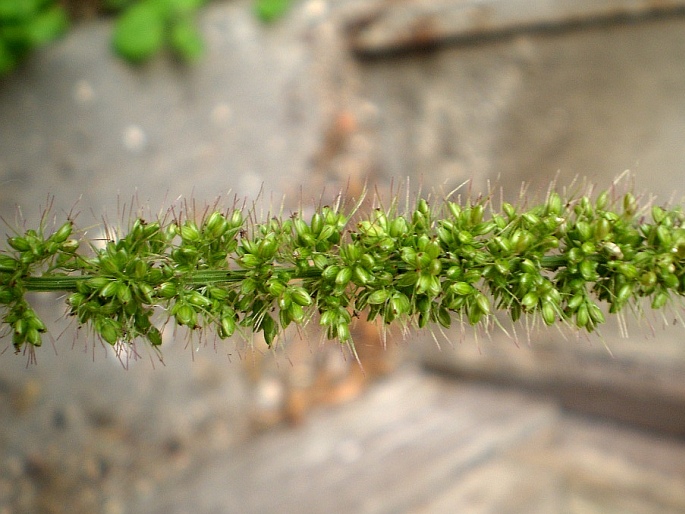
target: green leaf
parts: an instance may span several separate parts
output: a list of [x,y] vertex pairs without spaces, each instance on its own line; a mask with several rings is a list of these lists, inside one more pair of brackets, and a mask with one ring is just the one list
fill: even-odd
[[18,236],[14,237],[11,237],[7,239],[8,244],[14,249],[21,252],[27,251],[31,248],[26,238]]
[[226,315],[221,318],[220,323],[220,329],[219,334],[221,338],[226,338],[232,336],[236,329],[236,324],[234,316],[230,315]]
[[345,322],[340,322],[337,326],[337,336],[341,343],[344,343],[352,340],[349,324]]
[[581,304],[584,301],[584,297],[580,294],[576,294],[569,300],[567,305],[569,309],[573,311],[577,310],[577,309]]
[[599,324],[604,323],[605,319],[604,315],[599,307],[595,304],[591,302],[587,302],[588,313],[590,318],[594,323]]
[[186,15],[198,10],[208,0],[171,0],[168,2],[170,4],[170,8],[176,16],[181,16]]
[[186,325],[192,328],[196,327],[197,319],[197,315],[194,309],[190,305],[181,303],[176,303],[172,312],[174,313],[176,320],[179,325]]
[[312,305],[313,301],[311,297],[307,291],[303,288],[298,286],[291,287],[291,293],[292,299],[297,305],[302,306],[307,306]]
[[416,292],[419,294],[423,294],[432,289],[432,276],[428,274],[420,274],[418,278],[417,283]]
[[305,319],[305,313],[303,309],[300,305],[296,304],[292,304],[289,310],[290,315],[295,322],[299,324],[303,323]]
[[403,273],[397,278],[395,283],[399,287],[405,287],[414,286],[418,282],[419,278],[419,273],[413,271]]
[[19,266],[19,262],[15,259],[9,256],[5,255],[0,255],[0,272],[14,272],[17,268]]
[[556,318],[556,312],[554,306],[551,302],[542,302],[542,314],[543,320],[546,325],[551,325],[555,322]]
[[151,5],[147,3],[141,3],[133,6],[129,9],[117,20],[114,31],[113,40],[114,49],[119,55],[132,62],[141,62],[148,59],[161,49],[164,42],[164,20],[161,14]]
[[405,295],[401,293],[397,292],[393,294],[390,300],[390,306],[395,316],[405,315],[409,313],[411,306],[409,298]]
[[665,306],[669,298],[669,294],[663,291],[659,291],[655,296],[651,304],[651,309],[660,309]]
[[71,234],[73,229],[73,222],[69,221],[59,226],[61,227],[50,236],[50,240],[58,243],[62,243],[66,241]]
[[352,277],[352,270],[348,267],[343,267],[337,274],[335,280],[336,285],[342,287],[348,284]]
[[120,283],[116,281],[108,281],[100,290],[99,295],[105,298],[109,298],[116,295],[119,288]]
[[9,290],[5,288],[0,287],[0,305],[5,305],[11,303],[14,299],[15,301],[15,295]]
[[582,303],[579,307],[576,313],[576,326],[580,328],[586,327],[589,321],[589,314],[588,310],[587,303]]
[[451,324],[451,317],[449,313],[445,308],[441,306],[437,312],[437,322],[445,328],[449,328]]
[[258,18],[265,22],[271,22],[283,16],[290,6],[292,0],[256,0],[254,9]]
[[192,305],[197,307],[204,308],[208,308],[213,304],[208,298],[197,291],[191,291],[186,297],[186,301]]
[[121,324],[115,320],[107,318],[98,318],[95,323],[95,329],[100,335],[104,341],[111,345],[114,345],[122,335]]
[[119,283],[116,292],[117,297],[122,304],[126,304],[132,301],[132,295],[130,287],[124,283]]
[[39,333],[39,331],[34,328],[29,328],[26,333],[26,341],[33,346],[38,347],[42,345],[42,338]]
[[28,27],[28,36],[31,42],[35,46],[45,44],[55,39],[64,33],[68,25],[68,19],[65,12],[61,7],[56,7],[44,12],[32,19]]
[[475,296],[477,305],[480,310],[483,314],[487,315],[491,314],[490,303],[487,297],[483,294],[479,292]]
[[404,262],[413,267],[418,267],[417,257],[417,253],[413,248],[409,247],[403,247],[401,250],[401,257]]
[[356,283],[360,285],[365,285],[373,280],[373,276],[361,266],[354,266],[353,271],[355,284]]
[[35,14],[39,7],[40,0],[0,0],[0,21],[9,21],[13,22],[20,21],[25,21]]
[[368,299],[368,303],[372,305],[376,305],[384,303],[389,297],[388,291],[383,289],[375,291],[370,295]]
[[536,292],[530,291],[523,297],[520,304],[528,310],[532,310],[538,305],[539,298]]
[[271,347],[275,339],[278,334],[278,325],[269,314],[265,314],[260,324],[260,327],[263,332],[265,340],[268,346]]
[[160,330],[155,327],[151,327],[145,335],[148,340],[154,346],[158,346],[162,344],[162,336]]
[[170,44],[173,50],[182,58],[187,61],[192,61],[197,59],[204,53],[204,44],[201,36],[192,20],[187,18],[182,18],[172,26],[170,38]]
[[104,6],[106,9],[119,11],[133,4],[136,0],[103,0]]
[[1,38],[0,40],[0,76],[4,75],[13,70],[16,65],[16,59],[13,53],[9,49],[5,43]]

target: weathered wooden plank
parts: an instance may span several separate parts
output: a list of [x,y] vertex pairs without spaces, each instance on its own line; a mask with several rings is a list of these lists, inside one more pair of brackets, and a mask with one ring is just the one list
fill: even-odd
[[373,9],[367,9],[350,23],[350,45],[357,54],[369,56],[379,55],[435,46],[443,43],[487,37],[533,29],[560,28],[582,24],[603,22],[680,12],[685,9],[685,0],[585,0],[563,1],[535,0],[410,0],[402,2],[382,2]]
[[[679,436],[685,436],[685,384],[682,379],[685,369],[685,347],[680,326],[652,333],[634,326],[629,331],[630,337],[622,337],[615,320],[610,320],[602,334],[576,338],[570,331],[542,330],[531,335],[530,343],[517,347],[511,339],[501,334],[490,339],[481,338],[480,344],[470,337],[454,347],[447,345],[440,351],[428,337],[420,335],[414,347],[429,367],[463,377],[522,387],[557,398],[564,407]],[[460,336],[453,334],[455,341]]]

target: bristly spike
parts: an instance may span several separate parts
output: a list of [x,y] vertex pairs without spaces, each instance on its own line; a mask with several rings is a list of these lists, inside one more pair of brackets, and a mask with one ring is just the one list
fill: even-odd
[[219,200],[204,207],[183,198],[155,216],[142,209],[136,196],[128,203],[118,198],[118,224],[101,217],[102,245],[93,238],[85,242],[84,231],[75,227],[74,207],[61,224],[49,210],[55,200],[49,196],[37,229],[12,228],[5,250],[0,251],[0,318],[16,349],[33,352],[46,328],[24,296],[29,291],[65,291],[68,315],[117,349],[124,360],[136,355],[136,340],[147,340],[157,353],[165,323],[181,324],[194,334],[215,327],[219,337],[261,331],[271,344],[292,324],[298,328],[317,318],[325,334],[348,345],[354,354],[349,324],[363,312],[384,326],[417,327],[472,323],[489,333],[495,327],[509,334],[496,317],[498,309],[509,313],[513,322],[523,317],[526,332],[548,325],[591,332],[604,322],[604,311],[617,314],[621,332],[626,334],[624,308],[640,312],[643,299],[659,312],[685,297],[685,217],[679,207],[656,206],[647,214],[655,199],[616,190],[627,174],[618,178],[607,191],[591,197],[592,186],[574,183],[575,193],[559,192],[552,182],[541,205],[526,206],[524,185],[518,207],[500,200],[500,213],[492,206],[497,189],[488,181],[487,194],[475,194],[472,181],[466,181],[436,201],[434,195],[418,196],[412,206],[407,180],[404,213],[399,209],[401,187],[392,187],[390,200],[384,200],[377,186],[373,190],[373,210],[366,212],[368,183],[348,206],[342,193],[336,195],[332,208],[323,204],[323,193],[316,208],[305,217],[302,210],[284,218],[284,199],[262,219],[257,202],[234,199],[231,208],[221,209]]

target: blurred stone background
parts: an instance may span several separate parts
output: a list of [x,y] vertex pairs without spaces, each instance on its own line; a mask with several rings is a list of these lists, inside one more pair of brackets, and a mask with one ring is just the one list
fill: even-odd
[[[114,224],[140,210],[153,215],[179,202],[252,201],[260,213],[307,209],[344,191],[356,197],[367,182],[386,194],[408,181],[410,191],[446,192],[469,179],[476,194],[501,185],[505,198],[517,200],[525,180],[527,201],[543,198],[552,179],[561,188],[585,179],[603,189],[629,169],[628,185],[656,203],[681,202],[685,186],[683,135],[685,131],[685,2],[496,0],[464,1],[302,0],[276,25],[260,25],[246,0],[211,2],[200,16],[208,54],[190,69],[163,58],[133,69],[110,54],[108,20],[89,19],[0,82],[0,213],[7,222],[34,226],[48,203],[59,221],[72,211],[91,237],[100,237],[103,217]],[[673,316],[630,321],[629,338],[621,337],[615,323],[589,339],[557,331],[520,332],[517,342],[501,334],[449,333],[435,341],[425,333],[395,339],[383,351],[374,327],[359,327],[357,337],[366,375],[335,344],[322,346],[316,333],[303,342],[295,336],[274,356],[257,341],[215,345],[212,339],[189,344],[180,334],[165,333],[164,363],[143,347],[137,360],[120,357],[67,327],[52,297],[37,297],[42,312],[62,336],[37,351],[37,367],[8,349],[0,356],[0,408],[4,425],[0,441],[0,512],[499,512],[682,512],[685,508],[685,352],[682,323],[672,326]]]

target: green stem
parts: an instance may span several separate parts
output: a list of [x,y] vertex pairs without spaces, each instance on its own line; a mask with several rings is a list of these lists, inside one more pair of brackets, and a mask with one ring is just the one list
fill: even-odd
[[77,283],[94,277],[89,275],[73,276],[46,275],[44,276],[34,276],[26,277],[23,281],[26,290],[34,292],[54,292],[58,291],[67,292],[72,292],[77,290]]
[[[101,276],[97,274],[85,274],[76,276],[54,275],[47,274],[40,276],[29,276],[22,280],[26,290],[33,292],[73,292],[77,290],[77,283]],[[246,279],[249,274],[248,270],[212,270],[208,269],[189,272],[184,278],[184,283],[191,286],[204,286],[224,284],[239,283]],[[272,267],[273,271],[286,273],[293,279],[315,278],[321,275],[321,271],[313,266],[304,270],[293,267],[284,266]]]
[[[52,275],[34,276],[26,277],[23,282],[27,291],[36,292],[73,292],[77,290],[77,283],[99,276],[95,274],[86,274],[77,276]],[[202,286],[236,283],[242,282],[248,275],[248,270],[198,270],[187,275],[184,282],[189,285]],[[321,270],[313,266],[304,270],[293,267],[281,266],[283,267],[273,267],[273,272],[283,272],[289,275],[293,279],[316,278],[321,275]],[[566,265],[567,259],[564,255],[551,255],[541,257],[541,266],[546,269],[555,270]]]
[[540,261],[542,268],[554,271],[566,265],[567,263],[567,256],[563,255],[549,255],[547,256],[543,256]]

